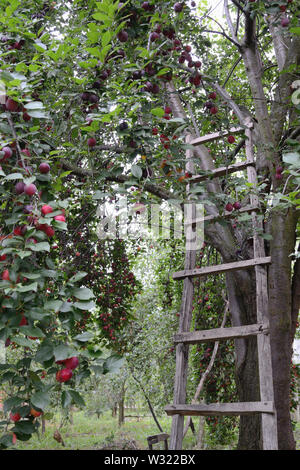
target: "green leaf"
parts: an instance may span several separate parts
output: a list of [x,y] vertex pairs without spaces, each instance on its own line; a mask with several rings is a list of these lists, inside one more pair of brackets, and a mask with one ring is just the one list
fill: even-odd
[[299,26],[297,27],[292,27],[290,28],[290,32],[296,34],[296,35],[300,35],[300,28]]
[[106,359],[103,365],[104,374],[107,373],[117,373],[124,363],[125,359],[117,355],[113,355]]
[[71,396],[74,403],[75,404],[79,406],[85,406],[85,404],[84,400],[80,394],[77,391],[71,390],[68,391],[70,395]]
[[46,343],[44,342],[38,350],[35,356],[35,360],[38,362],[42,363],[49,360],[53,357],[54,353],[52,344]]
[[163,117],[165,114],[164,109],[159,107],[155,108],[154,107],[151,111],[152,114],[159,117]]
[[48,115],[44,112],[37,110],[31,110],[27,111],[27,114],[32,117],[36,118],[47,119],[48,117]]
[[36,282],[35,282],[28,285],[22,286],[23,285],[19,286],[16,287],[16,291],[21,292],[25,292],[32,291],[37,292],[38,287],[38,283]]
[[95,48],[88,48],[86,49],[88,53],[89,52],[92,55],[100,59],[101,56],[100,51],[98,47],[93,47]]
[[6,448],[13,446],[13,434],[11,433],[9,434],[5,434],[1,436],[0,441],[0,446],[2,446]]
[[73,296],[80,300],[88,300],[95,297],[95,296],[91,289],[85,288],[84,288],[73,289],[72,294]]
[[171,69],[169,68],[164,68],[160,70],[159,71],[156,75],[157,76],[165,75],[167,73],[171,71]]
[[24,105],[27,111],[30,110],[43,109],[44,107],[43,103],[39,101],[32,101],[30,102],[29,102]]
[[61,404],[63,409],[69,408],[72,402],[72,398],[68,390],[64,390],[61,395]]
[[34,342],[26,338],[19,336],[21,337],[13,337],[12,336],[11,341],[16,343],[17,344],[21,346],[32,348],[34,344]]
[[34,244],[30,245],[30,248],[31,250],[36,252],[45,251],[49,252],[50,250],[50,246],[48,242],[41,242]]
[[131,168],[131,173],[132,171],[133,176],[139,179],[142,177],[142,172],[143,174],[141,167],[140,167],[137,165],[133,164]]
[[10,180],[23,179],[23,175],[20,173],[12,173],[4,177],[5,180]]
[[111,31],[107,31],[102,35],[101,39],[101,43],[103,48],[108,45],[111,40],[111,39],[113,35]]
[[110,18],[105,14],[100,12],[98,12],[92,15],[92,16],[95,20],[100,21],[106,22],[108,22],[106,21],[111,22]]
[[12,430],[16,433],[26,434],[30,434],[30,435],[34,433],[36,429],[35,430],[35,425],[30,421],[24,421],[26,420],[17,422]]
[[77,308],[83,310],[91,310],[95,308],[95,303],[92,301],[88,302],[75,302],[74,305]]
[[23,399],[16,396],[14,397],[9,398],[3,402],[3,412],[6,413],[12,409],[19,406],[23,403]]
[[35,337],[41,338],[46,336],[45,335],[41,329],[37,327],[20,326],[20,332],[21,332],[25,335]]
[[74,337],[74,339],[80,342],[87,342],[93,339],[94,337],[94,333],[90,332],[84,332]]
[[76,351],[71,347],[67,345],[59,345],[54,348],[54,351],[55,361],[67,359],[67,358],[72,357],[76,355]]
[[106,193],[103,192],[99,190],[98,190],[94,193],[92,198],[95,200],[101,199],[106,196]]
[[51,399],[48,393],[40,391],[32,395],[30,400],[33,406],[33,407],[43,410],[50,404],[51,400]]
[[300,166],[300,154],[297,152],[291,152],[283,155],[283,161],[288,164],[292,166],[296,166],[298,169]]
[[77,273],[69,279],[68,284],[75,283],[78,281],[79,281],[85,277],[86,277],[88,273],[84,272],[79,272]]
[[53,310],[57,313],[60,309],[63,303],[63,302],[59,300],[55,300],[53,301],[49,301],[44,304],[44,310]]

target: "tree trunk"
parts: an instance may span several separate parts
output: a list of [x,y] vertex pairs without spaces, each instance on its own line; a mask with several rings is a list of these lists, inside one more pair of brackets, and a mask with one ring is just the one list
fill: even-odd
[[121,399],[118,404],[118,408],[119,412],[118,417],[118,423],[121,427],[124,422],[124,401],[125,400]]
[[74,408],[70,407],[69,416],[69,420],[71,425],[75,424],[74,423],[73,416],[73,409]]
[[125,411],[124,407],[125,399],[125,385],[123,382],[122,388],[121,395],[120,399],[118,403],[118,408],[119,412],[118,417],[118,423],[120,427],[124,424],[125,418]]
[[46,418],[45,420],[44,416],[42,416],[42,431],[41,429],[42,434],[45,434],[46,430]]
[[[256,337],[250,337],[246,339],[235,339],[235,368],[236,384],[238,395],[239,402],[256,401],[260,401],[258,366],[257,343]],[[238,326],[256,323],[256,295],[254,271],[246,274],[245,272],[228,273],[226,276],[226,281],[230,306],[231,318],[232,326]],[[260,415],[250,415],[240,417],[238,449],[243,450],[252,450],[261,448],[261,436]]]
[[201,416],[199,418],[199,426],[197,439],[197,443],[195,449],[196,450],[203,450],[204,448],[205,427],[205,417]]
[[274,383],[275,403],[277,412],[278,424],[278,437],[280,450],[295,450],[295,443],[292,428],[290,412],[290,378],[292,354],[292,340],[291,336],[292,324],[292,291],[291,268],[291,253],[293,253],[295,244],[295,237],[296,219],[294,211],[290,210],[285,213],[274,211],[272,218],[272,232],[273,238],[271,242],[271,249],[272,263],[269,270],[269,301],[272,359]]

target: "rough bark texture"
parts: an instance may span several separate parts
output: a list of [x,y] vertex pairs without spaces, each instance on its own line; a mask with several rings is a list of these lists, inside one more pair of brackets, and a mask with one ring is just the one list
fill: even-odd
[[279,211],[273,212],[272,221],[272,232],[273,238],[271,242],[271,254],[273,261],[269,269],[269,302],[270,324],[273,369],[275,402],[277,411],[278,423],[278,432],[279,446],[280,450],[295,449],[295,445],[290,416],[290,376],[292,353],[292,343],[291,338],[292,316],[291,261],[290,254],[294,251],[295,241],[296,218],[294,211],[290,210],[283,213]]
[[[237,272],[226,274],[226,282],[229,298],[232,326],[238,326],[256,323],[256,301],[255,280],[253,273],[249,272],[246,277],[244,272]],[[235,339],[235,350],[236,370],[235,372],[239,401],[260,401],[258,370],[258,362],[256,337],[252,337],[247,339]],[[240,418],[239,438],[238,449],[257,449],[261,448],[261,436],[260,417],[256,415],[251,416],[244,416]]]

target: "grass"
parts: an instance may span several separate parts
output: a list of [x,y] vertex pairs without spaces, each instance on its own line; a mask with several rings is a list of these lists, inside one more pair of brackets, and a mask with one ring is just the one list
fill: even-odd
[[[73,425],[69,422],[64,425],[59,429],[61,418],[59,414],[55,415],[51,421],[47,421],[45,434],[34,435],[30,441],[24,442],[18,441],[14,449],[19,450],[99,450],[103,449],[112,450],[147,450],[147,437],[151,435],[160,433],[151,416],[138,419],[136,418],[128,418],[123,425],[119,428],[117,418],[111,417],[111,412],[107,412],[101,415],[99,419],[95,415],[89,416],[82,411],[76,411],[73,417]],[[196,443],[195,439],[189,429],[184,441],[184,450],[193,449]],[[159,420],[164,432],[170,433],[171,419],[166,416],[160,416]],[[58,428],[65,442],[65,448],[53,438],[53,434]],[[300,449],[300,423],[298,423],[296,428],[295,435],[297,442],[297,449]],[[154,450],[163,449],[163,443],[154,446]],[[219,449],[230,449],[230,446],[222,447],[220,445]]]
[[[40,450],[44,449],[51,450],[93,450],[107,448],[123,449],[124,447],[129,449],[134,448],[140,450],[147,449],[147,436],[159,433],[158,429],[150,416],[138,420],[135,418],[126,419],[123,425],[119,428],[117,419],[112,417],[110,412],[104,413],[99,419],[95,416],[88,416],[82,411],[74,412],[73,424],[68,423],[59,429],[65,443],[65,447],[54,440],[53,435],[54,431],[59,428],[61,416],[57,415],[50,421],[46,423],[46,433],[33,436],[31,440],[26,442],[18,442],[14,449],[25,450]],[[166,417],[161,417],[160,422],[165,432],[170,432],[171,420]],[[118,445],[115,448],[113,444]]]

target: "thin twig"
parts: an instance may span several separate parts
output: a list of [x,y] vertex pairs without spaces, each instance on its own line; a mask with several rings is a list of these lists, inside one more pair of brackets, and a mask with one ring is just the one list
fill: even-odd
[[21,149],[18,141],[18,137],[15,130],[13,121],[10,113],[7,113],[7,119],[12,132],[12,134],[16,143],[17,155],[21,161],[23,169],[24,168],[26,167],[24,158],[23,157]]
[[228,0],[224,0],[224,7],[226,19],[228,26],[232,36],[233,41],[237,42],[238,44],[238,40],[237,37],[235,33],[235,28],[234,28],[230,13],[229,9]]

